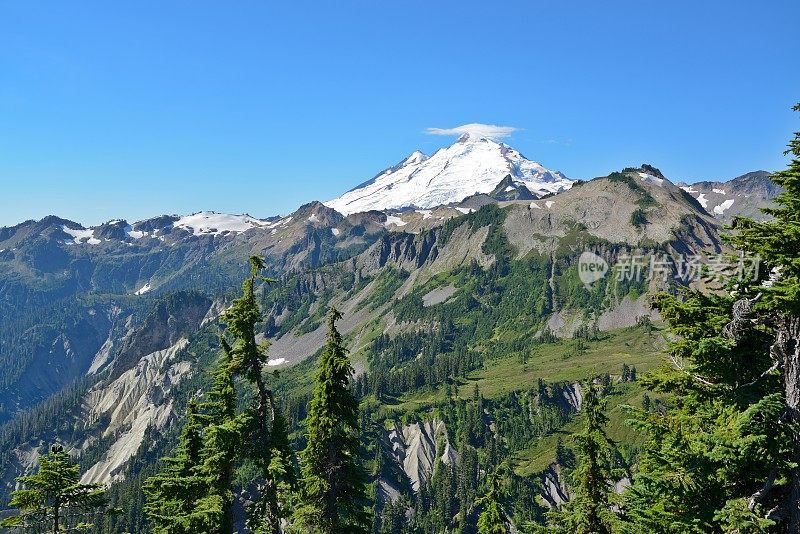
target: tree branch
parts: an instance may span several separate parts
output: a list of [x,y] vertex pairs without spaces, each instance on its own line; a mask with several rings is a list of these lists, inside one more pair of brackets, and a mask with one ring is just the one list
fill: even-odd
[[752,512],[754,511],[756,506],[766,495],[772,488],[778,473],[776,469],[772,469],[770,473],[762,488],[755,492],[751,497],[748,504],[748,509]]

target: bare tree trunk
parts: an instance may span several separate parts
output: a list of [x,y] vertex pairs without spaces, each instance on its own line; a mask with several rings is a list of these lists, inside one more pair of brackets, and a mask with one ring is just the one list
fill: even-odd
[[[274,400],[261,375],[261,371],[256,360],[252,360],[253,374],[257,377],[256,382],[258,398],[258,435],[269,452],[272,440],[272,424],[274,420]],[[281,534],[280,519],[280,512],[277,500],[277,492],[276,483],[268,472],[264,472],[264,490],[267,500],[267,521],[271,534]]]
[[58,496],[55,500],[53,508],[54,519],[53,534],[60,534],[60,499]]
[[[780,319],[776,341],[772,348],[772,356],[782,362],[786,410],[784,415],[785,421],[792,428],[796,430],[800,424],[800,317],[791,316]],[[792,461],[798,466],[790,470],[789,493],[785,506],[785,514],[789,521],[789,532],[800,534],[800,440],[797,435],[793,435],[792,451]]]

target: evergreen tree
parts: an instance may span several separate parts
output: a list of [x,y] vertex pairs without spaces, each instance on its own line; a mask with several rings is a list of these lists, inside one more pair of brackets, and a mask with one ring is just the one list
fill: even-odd
[[395,503],[389,501],[384,506],[381,516],[380,528],[378,529],[377,534],[398,534],[402,533],[407,522],[406,513],[406,505],[402,500]]
[[234,471],[241,454],[242,435],[250,424],[246,415],[236,415],[236,393],[231,366],[231,359],[228,352],[224,352],[214,372],[214,378],[212,387],[208,394],[208,399],[202,406],[207,426],[203,455],[203,461],[200,471],[205,479],[208,487],[207,493],[197,504],[198,512],[209,518],[208,522],[212,527],[207,532],[226,534],[233,532],[232,506],[234,497],[232,488]]
[[489,480],[489,487],[486,495],[479,500],[477,504],[482,510],[478,519],[477,525],[479,534],[508,534],[507,522],[507,516],[503,510],[502,501],[505,495],[502,485],[502,480],[498,473],[494,473]]
[[281,533],[281,521],[288,513],[280,508],[280,499],[287,501],[296,483],[292,454],[289,446],[285,421],[277,409],[272,391],[268,388],[263,376],[263,370],[267,363],[268,343],[259,344],[256,339],[256,327],[263,319],[255,294],[255,285],[258,280],[271,281],[258,275],[264,267],[263,260],[253,255],[250,259],[250,276],[243,282],[243,295],[235,301],[220,319],[227,324],[227,330],[236,340],[231,344],[223,337],[221,346],[231,361],[231,373],[242,376],[254,386],[256,394],[255,406],[248,416],[251,426],[244,442],[249,457],[253,460],[261,476],[260,498],[252,510],[248,523],[254,531],[275,534]]
[[196,401],[192,399],[189,403],[184,426],[181,433],[180,440],[174,457],[162,458],[163,467],[161,472],[147,479],[142,488],[147,500],[144,508],[154,533],[160,534],[211,532],[214,526],[214,519],[207,514],[207,510],[197,504],[208,494],[208,486],[200,470],[203,448],[203,426]]
[[625,363],[623,363],[621,377],[621,381],[623,382],[627,382],[631,380],[631,370],[629,366]]
[[308,443],[301,455],[303,505],[299,507],[295,515],[295,524],[300,530],[323,534],[334,533],[367,533],[370,525],[366,500],[366,475],[360,465],[358,403],[350,387],[353,369],[345,350],[342,338],[335,325],[342,315],[333,307],[328,320],[329,329],[327,343],[321,356],[309,413],[307,420]]
[[19,510],[19,515],[8,517],[0,523],[1,528],[20,528],[24,531],[59,533],[91,529],[94,521],[84,521],[94,515],[115,513],[118,511],[106,509],[107,500],[102,484],[80,484],[80,467],[72,461],[61,445],[56,444],[51,447],[50,452],[40,459],[38,473],[31,475],[18,477],[16,481],[24,487],[12,493],[11,505]]
[[571,471],[575,468],[576,460],[574,452],[566,446],[560,436],[559,436],[557,440],[555,454],[556,461],[563,470],[567,471]]
[[784,188],[773,209],[766,210],[773,218],[763,223],[737,217],[733,224],[736,234],[728,239],[743,252],[761,257],[761,271],[754,281],[734,276],[723,285],[726,291],[709,294],[686,290],[682,299],[660,294],[654,301],[676,338],[669,348],[672,365],[641,379],[650,388],[670,395],[667,408],[648,413],[634,409],[634,423],[648,437],[633,486],[626,493],[625,512],[628,531],[658,530],[668,524],[672,532],[800,532],[800,361],[800,154],[800,132],[788,146],[793,158],[788,169],[772,176],[776,184]]
[[559,510],[550,513],[550,523],[556,531],[572,534],[606,534],[612,532],[616,521],[616,516],[611,509],[612,482],[617,478],[614,468],[614,443],[606,436],[605,427],[608,419],[603,412],[605,404],[600,398],[596,386],[590,386],[586,390],[583,406],[586,419],[585,431],[575,437],[578,454],[577,465],[572,475],[574,497]]
[[[257,344],[255,328],[261,317],[254,290],[263,263],[256,257],[250,259],[251,273],[243,285],[243,294],[222,317],[234,339],[231,343],[222,335],[220,339],[222,354],[213,375],[213,385],[199,411],[194,400],[190,404],[187,419],[175,457],[166,459],[164,471],[146,481],[145,489],[148,499],[146,510],[156,532],[183,533],[205,532],[224,533],[233,531],[233,479],[236,466],[247,457],[253,460],[262,481],[260,497],[249,511],[247,526],[252,532],[276,534],[281,532],[282,504],[289,505],[295,478],[293,455],[289,445],[286,421],[276,408],[272,392],[267,388],[261,371],[266,364],[266,346]],[[240,375],[254,386],[256,397],[253,408],[237,414],[236,375]]]
[[459,523],[464,531],[476,500],[477,490],[480,474],[480,468],[478,454],[476,450],[466,440],[462,438],[462,442],[459,448],[459,461],[457,464],[457,501],[459,504]]
[[[771,327],[773,334],[769,353],[771,366],[778,374],[779,382],[777,389],[783,396],[783,408],[779,421],[789,435],[788,466],[783,462],[775,462],[769,474],[763,478],[764,484],[756,497],[751,497],[748,509],[754,508],[753,501],[760,502],[769,497],[775,486],[771,481],[781,475],[787,476],[787,486],[779,492],[778,501],[768,514],[777,522],[787,526],[790,532],[800,532],[800,132],[796,132],[785,153],[792,158],[788,168],[771,176],[773,181],[785,191],[776,198],[776,208],[763,210],[773,218],[764,222],[757,222],[750,219],[736,219],[735,224],[738,233],[730,240],[744,252],[758,256],[763,262],[770,275],[758,288],[758,294],[750,301],[747,294],[742,295],[734,307],[748,312],[754,299],[753,312],[761,318],[760,322]],[[729,336],[736,337],[737,322],[728,331]],[[792,109],[800,112],[800,103]]]

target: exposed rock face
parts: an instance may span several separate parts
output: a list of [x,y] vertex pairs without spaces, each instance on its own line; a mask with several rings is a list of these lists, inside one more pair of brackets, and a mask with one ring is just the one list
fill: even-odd
[[510,175],[508,175],[487,195],[494,200],[506,201],[511,200],[533,200],[537,198],[523,183],[515,183]]
[[577,412],[581,411],[583,399],[583,389],[580,383],[573,383],[573,384],[566,386],[563,391],[563,395],[566,402]]
[[147,432],[152,427],[161,431],[175,416],[172,399],[168,396],[170,392],[190,370],[190,363],[186,361],[175,361],[177,355],[189,342],[183,337],[167,349],[157,351],[142,357],[136,365],[109,383],[93,387],[84,398],[82,404],[82,411],[87,428],[101,420],[108,422],[99,437],[106,438],[113,436],[114,440],[102,459],[85,472],[82,478],[82,483],[107,483],[120,478],[128,461],[139,449]]
[[401,427],[397,425],[386,432],[385,443],[390,455],[401,468],[408,478],[411,489],[415,494],[430,479],[438,458],[446,465],[458,464],[459,458],[458,454],[449,442],[444,422],[437,420],[423,422],[414,423]]
[[46,450],[46,444],[42,442],[37,442],[32,444],[28,443],[14,449],[14,456],[11,463],[2,475],[1,495],[9,495],[13,491],[21,488],[20,484],[16,481],[15,477],[19,474],[27,474],[31,473],[33,466],[37,465],[43,449]]
[[457,292],[457,288],[453,284],[432,290],[422,297],[424,307],[428,307],[443,303],[447,301]]
[[541,473],[542,483],[542,497],[547,503],[551,509],[558,508],[570,499],[570,494],[563,479],[561,468],[558,464],[554,463]]
[[206,317],[212,305],[212,300],[196,292],[183,292],[171,295],[158,302],[146,319],[144,325],[126,338],[119,353],[114,360],[111,377],[116,378],[141,360],[143,356],[173,346],[179,339],[186,337],[197,329]]
[[[716,240],[714,229],[720,223],[699,209],[694,199],[668,180],[651,174],[644,168],[614,174],[615,178],[603,178],[575,185],[569,190],[549,198],[527,202],[512,202],[505,224],[506,233],[521,257],[533,250],[548,254],[557,248],[561,240],[578,226],[591,235],[609,242],[637,246],[644,242],[667,243],[676,240],[678,230],[689,227],[699,234],[698,240],[712,242]],[[636,212],[641,212],[645,224],[631,224]],[[708,224],[694,228],[697,220],[704,221]]]
[[546,326],[547,329],[560,338],[570,338],[584,323],[584,319],[581,313],[568,313],[564,311],[555,311],[550,317]]
[[606,331],[633,326],[644,316],[656,321],[659,317],[658,312],[652,308],[647,297],[641,297],[635,300],[626,295],[618,304],[611,308],[604,311],[597,319],[596,324],[599,330]]

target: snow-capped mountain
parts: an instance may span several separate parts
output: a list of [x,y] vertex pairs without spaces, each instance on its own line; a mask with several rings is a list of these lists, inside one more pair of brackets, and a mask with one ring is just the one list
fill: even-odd
[[344,214],[378,210],[409,208],[429,208],[459,202],[476,193],[491,193],[508,175],[517,186],[524,186],[533,194],[539,196],[569,189],[573,182],[559,172],[550,171],[538,163],[527,159],[513,148],[488,138],[465,133],[454,145],[439,150],[430,157],[417,151],[396,165],[385,170],[372,179],[360,185],[336,199],[328,201],[326,205]]

